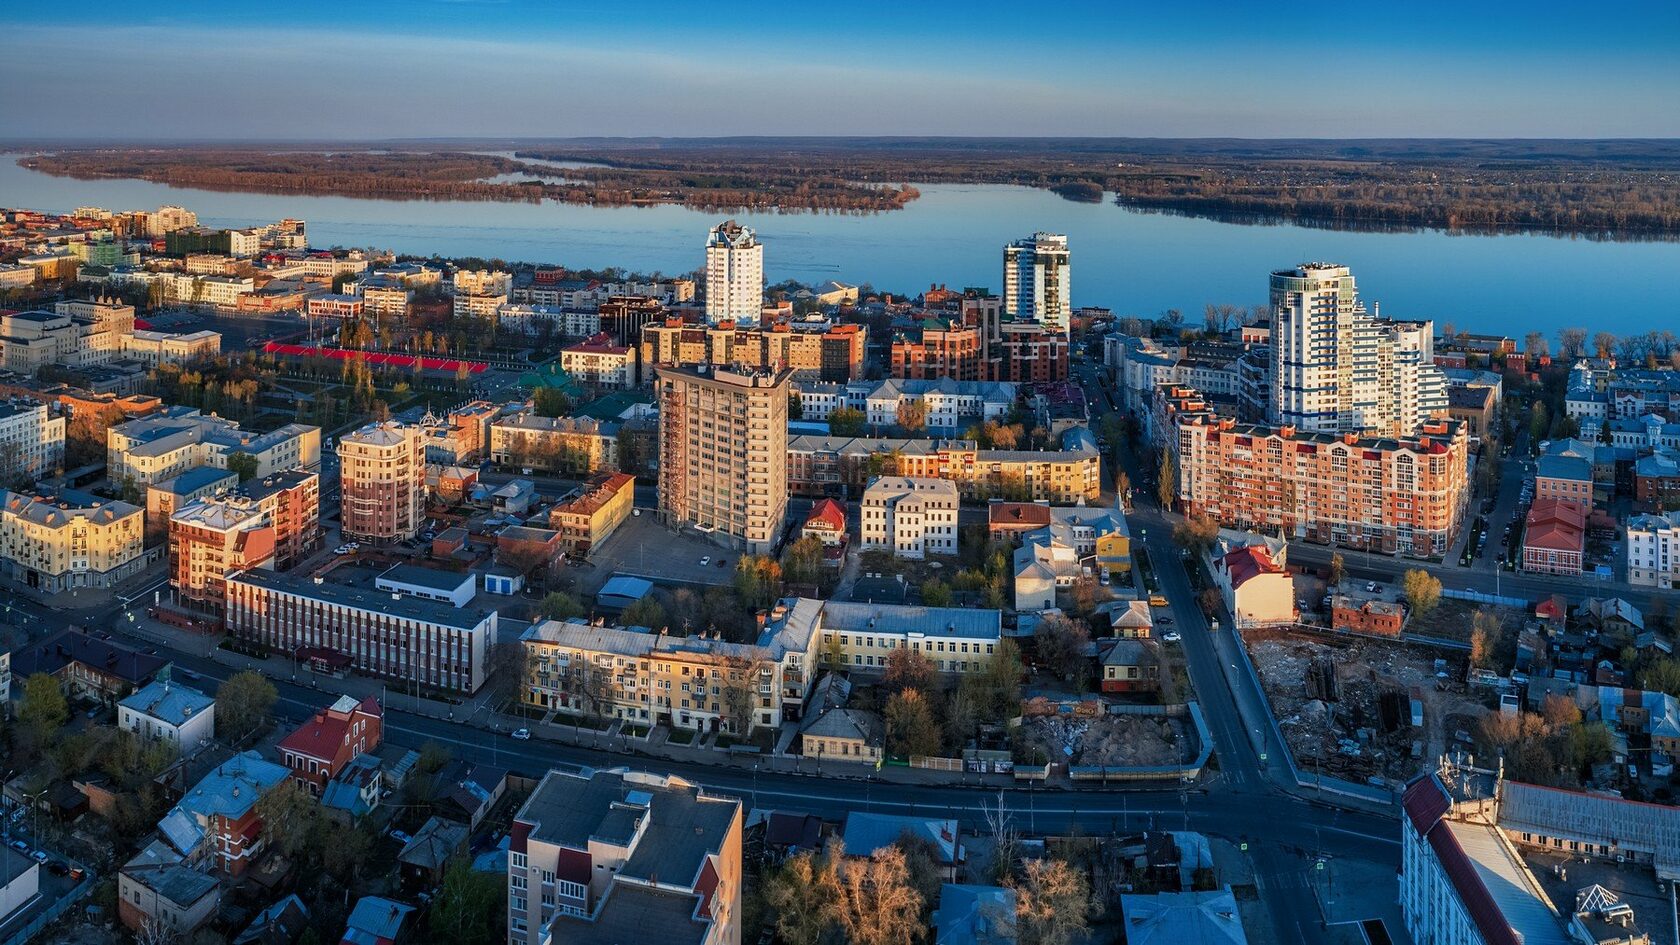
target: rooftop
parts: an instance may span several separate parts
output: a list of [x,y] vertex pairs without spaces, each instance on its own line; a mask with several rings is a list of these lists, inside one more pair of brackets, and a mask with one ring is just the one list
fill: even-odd
[[130,695],[119,703],[119,705],[178,727],[194,716],[215,705],[215,699],[190,688],[164,680],[155,680]]
[[447,603],[330,582],[316,583],[306,577],[255,569],[237,573],[229,578],[229,584],[243,584],[267,590],[376,613],[386,613],[409,619],[471,631],[495,616],[495,609],[469,605],[457,609]]
[[470,584],[474,579],[472,573],[448,571],[409,564],[397,564],[377,576],[378,587],[388,583],[417,587],[444,592],[454,592],[464,584]]
[[581,917],[560,913],[553,920],[554,940],[602,945],[639,945],[646,942],[656,942],[662,945],[701,945],[707,940],[710,922],[697,916],[699,897],[693,894],[654,888],[632,883],[613,883],[597,906],[593,917]]
[[106,674],[115,675],[136,686],[149,680],[170,662],[162,657],[144,653],[88,634],[76,629],[68,628],[31,646],[17,650],[12,655],[13,672],[20,680],[38,672],[55,674],[72,662],[77,662]]
[[1228,888],[1215,891],[1170,892],[1151,895],[1121,895],[1121,905],[1124,916],[1126,940],[1131,945],[1246,945],[1247,939],[1234,896]]
[[829,629],[851,632],[874,630],[909,634],[959,636],[995,641],[1000,635],[1002,620],[1000,610],[929,607],[915,605],[892,605],[828,601],[821,603],[822,626]]

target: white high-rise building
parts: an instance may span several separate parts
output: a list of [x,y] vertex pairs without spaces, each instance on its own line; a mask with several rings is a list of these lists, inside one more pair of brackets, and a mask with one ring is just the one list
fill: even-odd
[[1037,232],[1032,237],[1007,245],[1004,249],[1004,287],[1003,310],[1006,316],[1016,319],[1033,319],[1067,333],[1071,319],[1070,286],[1070,255],[1066,235]]
[[1308,262],[1293,269],[1274,271],[1270,277],[1270,300],[1273,316],[1271,353],[1272,385],[1268,405],[1268,420],[1306,432],[1361,432],[1392,436],[1409,436],[1426,419],[1446,413],[1446,376],[1433,364],[1433,326],[1431,321],[1389,321],[1367,312],[1357,294],[1354,278],[1347,266]]
[[757,322],[762,308],[764,279],[762,244],[757,241],[754,231],[731,220],[710,229],[706,248],[706,313],[708,321],[714,324],[726,320]]

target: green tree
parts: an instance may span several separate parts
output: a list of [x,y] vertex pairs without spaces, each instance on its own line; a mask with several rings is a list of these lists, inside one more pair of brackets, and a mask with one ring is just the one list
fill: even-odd
[[734,586],[742,604],[749,608],[768,608],[780,595],[782,580],[782,568],[776,560],[767,556],[745,555],[738,560],[734,580]]
[[829,413],[828,422],[831,435],[846,437],[854,437],[862,435],[865,430],[867,418],[863,411],[852,408],[841,407]]
[[558,388],[548,387],[538,387],[534,392],[532,401],[534,413],[539,416],[546,417],[559,417],[567,415],[572,407],[571,398]]
[[627,626],[639,626],[657,629],[668,627],[668,619],[665,609],[655,597],[651,594],[638,600],[623,611],[619,619]]
[[1407,601],[1415,616],[1424,617],[1437,606],[1441,597],[1442,585],[1439,579],[1422,569],[1410,569],[1402,577],[1402,589]]
[[248,481],[256,476],[259,466],[258,458],[252,454],[244,452],[233,452],[227,458],[227,467],[229,471],[237,474],[241,483]]
[[268,725],[278,694],[272,683],[256,672],[248,670],[237,673],[221,684],[216,697],[216,723],[221,735],[231,741],[238,742]]
[[429,917],[429,929],[431,940],[467,945],[494,945],[506,941],[505,916],[507,911],[505,879],[500,875],[474,871],[466,858],[453,858],[449,864]]
[[54,677],[45,673],[34,673],[24,681],[22,700],[18,712],[19,721],[29,732],[38,746],[45,746],[69,719],[68,704],[59,681]]
[[950,607],[953,599],[950,587],[936,576],[931,576],[922,583],[920,590],[922,605],[930,607]]
[[1672,658],[1662,658],[1651,661],[1639,674],[1640,684],[1644,690],[1662,692],[1672,696],[1680,697],[1680,659]]
[[567,620],[582,617],[586,612],[582,605],[570,594],[556,591],[546,595],[539,604],[538,610],[543,617],[554,620]]
[[788,416],[788,420],[799,420],[803,418],[804,409],[802,396],[799,392],[795,391],[789,394]]
[[919,690],[910,689],[893,694],[886,703],[884,717],[888,752],[894,756],[937,755],[942,741],[941,733],[927,700]]
[[1218,524],[1212,519],[1206,516],[1191,516],[1174,526],[1172,537],[1175,544],[1184,549],[1199,554],[1210,549],[1218,537]]
[[1176,465],[1170,450],[1162,449],[1156,487],[1156,495],[1161,507],[1165,509],[1171,509],[1177,496],[1178,491],[1177,472]]

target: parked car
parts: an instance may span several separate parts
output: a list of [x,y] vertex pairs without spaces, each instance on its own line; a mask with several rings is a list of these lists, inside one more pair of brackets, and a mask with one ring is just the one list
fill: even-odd
[[11,841],[10,846],[20,852],[27,853],[29,852],[28,844],[24,840],[19,839]]
[[1175,631],[1169,631],[1162,636],[1163,642],[1170,643],[1177,643],[1181,641],[1181,635]]
[[511,733],[510,737],[516,740],[528,740],[532,737],[530,731],[526,728],[519,728]]
[[1379,586],[1374,582],[1367,582],[1365,590],[1369,593],[1375,593],[1378,589]]
[[411,836],[400,830],[392,828],[388,833],[390,837],[400,843],[406,845],[412,840]]
[[38,863],[44,865],[48,863],[50,858],[44,851],[36,850],[30,856]]
[[710,565],[711,561],[711,556],[703,556],[699,561],[699,566],[704,567]]

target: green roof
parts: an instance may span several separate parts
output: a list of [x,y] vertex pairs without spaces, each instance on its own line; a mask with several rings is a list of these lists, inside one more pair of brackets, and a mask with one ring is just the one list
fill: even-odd
[[654,398],[643,390],[620,390],[605,395],[573,411],[573,416],[585,416],[602,421],[616,421],[627,409],[637,404],[651,404]]
[[550,362],[522,375],[519,380],[519,386],[534,390],[538,388],[556,388],[572,397],[581,392],[581,388],[575,380],[557,364]]

